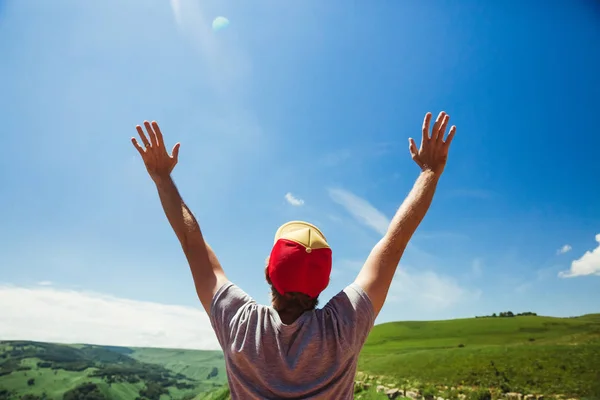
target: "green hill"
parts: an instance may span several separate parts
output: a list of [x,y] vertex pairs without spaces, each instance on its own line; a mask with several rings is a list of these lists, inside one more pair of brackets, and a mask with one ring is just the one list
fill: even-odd
[[455,386],[467,385],[499,388],[508,391],[524,393],[562,394],[570,396],[600,396],[600,313],[573,318],[559,318],[531,316],[462,319],[442,321],[385,323],[374,327],[365,345],[359,361],[359,369],[369,374],[382,375],[395,379],[398,384],[408,381],[419,382],[423,384]]
[[194,399],[222,387],[227,383],[223,355],[218,351],[205,351],[137,348],[83,345],[73,345],[20,341],[0,342],[0,400],[25,398],[29,400],[42,399],[105,399],[132,400],[138,398],[150,400],[167,399]]

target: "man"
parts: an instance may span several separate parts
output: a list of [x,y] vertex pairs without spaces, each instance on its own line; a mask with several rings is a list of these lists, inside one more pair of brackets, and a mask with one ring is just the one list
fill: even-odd
[[422,142],[418,150],[413,138],[409,139],[409,151],[421,172],[412,190],[393,218],[387,232],[372,250],[354,282],[334,297],[321,309],[316,309],[318,295],[328,286],[331,267],[331,250],[323,233],[314,225],[300,221],[289,222],[278,229],[265,272],[267,281],[272,287],[272,306],[259,305],[240,288],[228,280],[215,254],[205,241],[201,230],[193,215],[182,200],[170,175],[178,160],[179,142],[175,145],[170,156],[166,150],[162,134],[157,123],[144,122],[148,137],[139,125],[137,129],[144,148],[132,137],[132,142],[141,155],[150,176],[155,183],[166,215],[181,244],[190,266],[198,296],[210,319],[224,354],[232,399],[352,399],[358,355],[384,303],[395,272],[407,244],[429,208],[439,179],[445,167],[449,148],[456,129],[453,125],[445,141],[443,137],[450,117],[441,111],[429,134],[431,113],[426,114],[422,128]]

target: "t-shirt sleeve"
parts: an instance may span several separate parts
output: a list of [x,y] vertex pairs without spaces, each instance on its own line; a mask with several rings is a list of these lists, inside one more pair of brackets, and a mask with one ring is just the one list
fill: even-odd
[[325,307],[329,309],[333,316],[337,321],[337,327],[342,340],[354,349],[359,350],[365,342],[370,331],[374,325],[375,317],[374,309],[371,300],[363,289],[357,283],[352,283],[337,295],[333,297]]
[[210,314],[210,319],[213,329],[222,348],[225,348],[229,344],[237,322],[246,309],[256,304],[254,300],[245,292],[240,288],[231,282],[227,282],[216,292],[211,303]]

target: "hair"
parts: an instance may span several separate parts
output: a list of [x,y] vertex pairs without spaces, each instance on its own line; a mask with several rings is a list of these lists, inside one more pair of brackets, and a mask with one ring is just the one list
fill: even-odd
[[318,298],[311,297],[306,294],[297,292],[289,292],[282,295],[271,285],[271,297],[273,306],[276,311],[292,315],[299,315],[306,311],[314,310],[318,304]]

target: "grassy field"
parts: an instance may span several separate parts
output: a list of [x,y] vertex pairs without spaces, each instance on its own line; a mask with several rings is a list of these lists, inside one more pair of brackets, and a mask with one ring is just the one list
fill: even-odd
[[205,380],[217,365],[218,374],[212,380],[220,383],[225,384],[227,380],[224,368],[224,360],[223,353],[219,351],[184,350],[176,349],[142,348],[131,348],[135,351],[129,355],[137,360],[148,363],[161,365],[170,370],[176,373],[180,373],[190,378],[198,380]]
[[500,387],[507,391],[526,393],[561,394],[576,396],[600,396],[600,313],[574,318],[559,318],[530,316],[463,319],[457,320],[421,322],[399,322],[382,324],[375,327],[368,338],[359,361],[359,369],[368,373],[396,378],[399,383],[411,381],[423,384],[456,386],[465,385],[492,387]]
[[[442,321],[386,323],[376,326],[369,336],[359,360],[359,371],[374,376],[373,384],[355,397],[366,400],[387,398],[374,390],[380,380],[390,387],[418,389],[446,386],[458,388],[477,387],[494,388],[526,394],[559,394],[574,398],[600,399],[600,313],[574,318],[560,318],[529,316],[463,319]],[[0,400],[18,399],[27,394],[32,395],[27,400],[52,399],[76,399],[77,395],[68,391],[81,390],[90,382],[97,397],[84,397],[124,400],[144,399],[151,400],[183,399],[188,400],[228,400],[223,354],[218,351],[211,351],[56,344],[25,342],[0,342]]]

